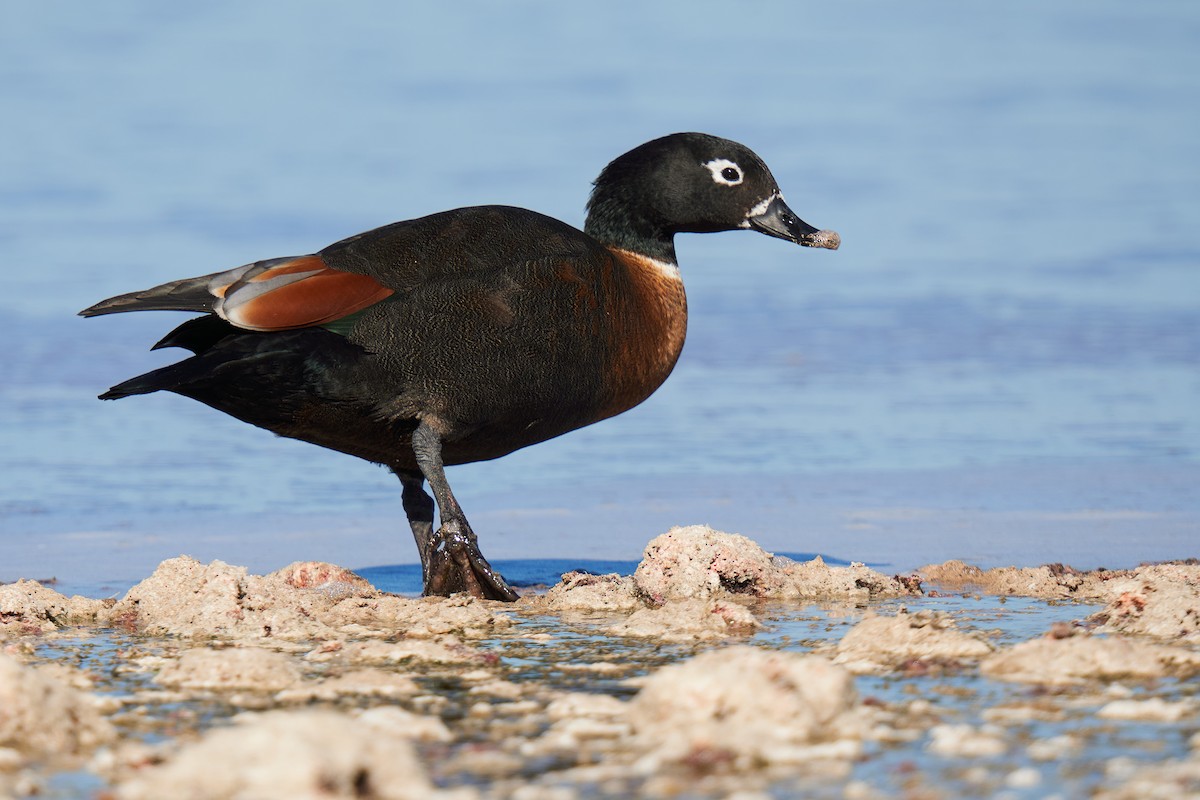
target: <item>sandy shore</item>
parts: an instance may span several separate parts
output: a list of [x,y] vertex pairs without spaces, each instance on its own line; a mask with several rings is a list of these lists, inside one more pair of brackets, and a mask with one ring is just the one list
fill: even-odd
[[571,574],[509,606],[464,598],[409,598],[380,592],[349,570],[310,561],[261,576],[218,561],[170,558],[118,600],[66,596],[30,580],[0,586],[0,796],[147,798],[445,797],[565,800],[578,797],[892,797],[1029,796],[1176,797],[1200,791],[1200,565],[1180,563],[1084,573],[1062,566],[984,570],[954,561],[901,574],[776,558],[745,537],[695,527],[674,529],[650,542],[633,576]]

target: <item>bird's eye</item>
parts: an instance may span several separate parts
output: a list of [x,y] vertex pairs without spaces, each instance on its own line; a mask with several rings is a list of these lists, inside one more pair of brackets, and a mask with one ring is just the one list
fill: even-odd
[[711,173],[713,179],[716,183],[728,186],[735,186],[741,184],[744,178],[743,170],[735,163],[725,158],[718,158],[703,164]]

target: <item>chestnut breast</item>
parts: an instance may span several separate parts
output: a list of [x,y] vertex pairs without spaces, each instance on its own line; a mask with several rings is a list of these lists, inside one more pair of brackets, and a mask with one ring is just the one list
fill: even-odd
[[611,417],[635,406],[644,400],[665,381],[678,359],[685,340],[687,319],[686,295],[677,266],[629,251],[613,249],[612,253],[623,268],[623,291],[610,294],[610,307],[603,334],[607,342],[606,357],[602,370],[606,380],[598,419]]

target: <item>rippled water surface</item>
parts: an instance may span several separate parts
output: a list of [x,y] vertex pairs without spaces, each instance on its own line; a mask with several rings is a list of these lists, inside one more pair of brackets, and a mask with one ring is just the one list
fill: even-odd
[[394,478],[373,466],[257,431],[177,396],[152,396],[102,404],[93,398],[111,384],[179,357],[146,349],[182,317],[155,313],[82,321],[74,312],[106,296],[267,257],[303,253],[374,225],[461,205],[498,202],[534,208],[579,225],[590,182],[607,160],[644,140],[676,130],[704,130],[745,141],[769,162],[792,207],[812,224],[841,232],[842,250],[813,252],[740,232],[678,240],[693,319],[678,370],[649,402],[622,417],[497,462],[457,468],[449,475],[491,554],[636,560],[642,544],[672,522],[709,522],[752,535],[771,547],[905,566],[926,557],[1031,563],[1068,557],[1098,563],[1193,555],[1200,453],[1200,159],[1200,12],[1185,4],[852,4],[815,11],[799,4],[612,3],[592,8],[531,3],[459,4],[413,11],[400,4],[115,3],[66,15],[46,3],[7,7],[0,33],[0,247],[4,254],[0,316],[5,380],[0,388],[0,579],[54,574],[90,585],[139,577],[160,557],[184,551],[268,568],[309,556],[360,566],[412,561]]

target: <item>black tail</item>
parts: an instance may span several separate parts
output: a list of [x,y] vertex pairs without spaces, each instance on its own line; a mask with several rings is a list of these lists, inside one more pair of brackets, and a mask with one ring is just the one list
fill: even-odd
[[161,390],[172,390],[188,380],[193,372],[189,363],[192,359],[161,368],[130,379],[114,386],[98,397],[103,400],[114,400],[134,395],[150,393]]
[[210,282],[214,274],[170,282],[146,290],[124,294],[107,299],[79,312],[79,316],[88,317],[130,311],[157,310],[173,310],[203,312],[211,312],[215,298],[210,289]]
[[152,346],[152,351],[169,347],[180,347],[198,354],[206,351],[227,336],[239,333],[246,335],[245,331],[240,331],[222,318],[212,314],[192,318],[177,327]]
[[[213,314],[189,320],[176,328],[151,348],[155,350],[167,347],[181,347],[198,354],[206,352],[225,337],[239,333],[231,324]],[[149,393],[161,390],[172,390],[196,376],[197,369],[192,358],[130,379],[113,387],[98,397],[104,400],[118,399],[132,395]],[[257,334],[240,333],[244,336],[253,336]]]

